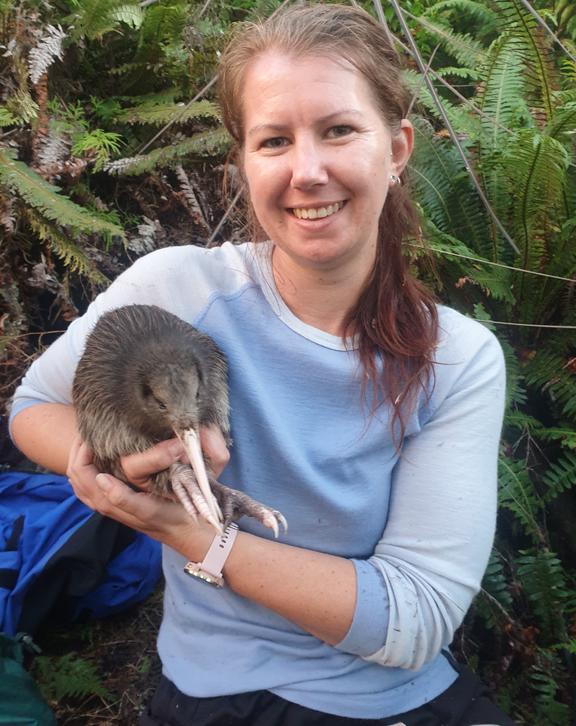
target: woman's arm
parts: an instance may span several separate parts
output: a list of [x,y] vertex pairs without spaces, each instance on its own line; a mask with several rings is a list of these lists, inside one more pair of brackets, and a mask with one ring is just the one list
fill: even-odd
[[[345,637],[353,618],[356,598],[356,580],[354,566],[350,560],[271,541],[240,531],[224,568],[226,584],[240,595],[273,610],[329,644],[335,645]],[[79,498],[92,508],[156,539],[179,552],[189,560],[197,562],[203,559],[214,537],[214,529],[204,522],[194,523],[179,504],[142,492],[136,492],[110,475],[100,475],[92,463],[91,451],[77,439],[73,444],[67,473]],[[131,482],[146,482],[150,474],[169,465],[165,450],[159,451],[160,444],[144,453],[123,458],[123,469]]]

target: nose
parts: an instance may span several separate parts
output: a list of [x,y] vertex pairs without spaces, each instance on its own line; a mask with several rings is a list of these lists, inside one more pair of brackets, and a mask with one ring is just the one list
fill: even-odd
[[294,142],[291,155],[292,159],[292,170],[291,186],[295,189],[305,190],[318,185],[326,184],[328,180],[327,159],[319,141],[314,139],[299,139]]

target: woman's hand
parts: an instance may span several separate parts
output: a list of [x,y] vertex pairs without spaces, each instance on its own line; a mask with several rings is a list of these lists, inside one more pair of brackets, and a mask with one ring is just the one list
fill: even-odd
[[[151,475],[169,467],[173,462],[185,460],[184,450],[180,442],[176,439],[159,443],[142,453],[122,458],[122,466],[128,480],[143,491],[134,491],[123,482],[108,474],[100,473],[94,465],[92,451],[77,437],[71,448],[67,471],[67,475],[78,498],[91,508],[128,526],[144,533],[189,556],[192,540],[210,542],[213,537],[213,530],[201,520],[195,524],[179,503],[148,493]],[[228,461],[229,457],[225,442],[220,431],[214,427],[201,429],[202,447],[215,474],[219,475]]]

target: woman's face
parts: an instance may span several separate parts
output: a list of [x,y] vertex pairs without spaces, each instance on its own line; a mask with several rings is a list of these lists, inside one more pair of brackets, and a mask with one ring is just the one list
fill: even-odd
[[405,119],[398,134],[393,137],[379,110],[367,81],[351,64],[324,56],[294,57],[279,51],[270,51],[257,57],[247,70],[243,92],[245,140],[243,152],[243,163],[251,200],[258,220],[276,246],[275,258],[285,256],[298,265],[323,269],[351,267],[369,272],[374,261],[379,216],[389,190],[391,174],[399,174],[407,162],[412,146],[412,126]]

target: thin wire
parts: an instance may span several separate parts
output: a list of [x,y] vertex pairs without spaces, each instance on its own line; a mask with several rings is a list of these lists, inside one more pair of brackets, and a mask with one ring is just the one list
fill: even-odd
[[[183,116],[190,106],[202,97],[216,82],[218,78],[218,74],[215,74],[211,80],[178,112],[174,116],[154,137],[143,145],[136,155],[142,154],[175,123]],[[286,0],[270,15],[270,19],[283,8],[291,0]],[[201,10],[203,13],[205,8]]]
[[537,328],[552,329],[559,329],[576,330],[576,325],[562,325],[540,324],[524,323],[504,321],[498,321],[487,319],[478,319],[474,318],[477,322],[489,324],[502,325]]
[[190,107],[194,103],[204,95],[214,84],[219,76],[215,75],[192,99],[177,113],[174,116],[156,135],[142,146],[139,151],[136,152],[136,156],[143,154],[150,146],[174,124],[178,122],[180,119]]
[[397,0],[390,0],[405,36],[413,52],[416,61],[430,91],[444,122],[447,130],[458,152],[482,202],[486,210],[501,233],[516,253],[520,255],[520,251],[510,236],[494,211],[479,182],[461,145],[435,88],[426,70],[424,62],[407,25],[403,12]]
[[576,58],[568,49],[538,13],[527,0],[519,0],[522,4],[532,15],[537,21],[551,36],[554,40],[569,57],[572,61],[576,63]]
[[212,247],[213,242],[223,225],[226,220],[229,216],[236,205],[242,193],[242,188],[236,194],[228,206],[223,216],[220,220],[210,236],[206,245],[208,248]]
[[426,246],[413,243],[406,243],[407,246],[415,247],[425,251],[430,250],[442,254],[454,256],[480,263],[486,265],[500,267],[514,271],[525,273],[568,282],[573,284],[576,283],[576,279],[526,269],[471,256],[426,245]]

